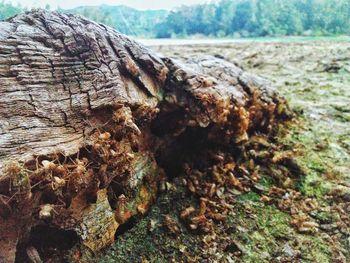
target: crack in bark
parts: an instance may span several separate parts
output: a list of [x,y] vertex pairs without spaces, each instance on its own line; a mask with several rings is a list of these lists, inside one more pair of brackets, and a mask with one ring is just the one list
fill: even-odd
[[[29,181],[42,180],[29,189],[38,199],[32,199],[30,203],[36,208],[28,214],[28,227],[15,231],[12,246],[17,244],[19,237],[28,236],[29,228],[38,223],[38,212],[46,201],[41,199],[42,186],[51,186],[48,194],[52,194],[53,180],[64,181],[65,186],[59,194],[62,202],[68,202],[65,206],[55,203],[58,199],[52,201],[64,215],[57,213],[54,218],[63,221],[54,223],[64,229],[75,229],[81,245],[97,251],[112,242],[116,225],[112,223],[112,228],[108,234],[103,228],[88,232],[82,226],[94,227],[91,221],[96,214],[104,220],[105,211],[109,211],[109,223],[117,218],[122,225],[130,216],[144,213],[154,198],[160,173],[155,158],[157,147],[170,146],[189,131],[199,131],[205,135],[208,141],[228,145],[240,143],[250,129],[259,132],[269,132],[261,129],[262,123],[269,125],[274,117],[282,114],[275,109],[286,104],[272,89],[259,79],[243,73],[234,65],[216,58],[189,58],[179,64],[168,58],[159,58],[149,50],[108,27],[91,22],[81,17],[37,10],[13,18],[9,21],[16,30],[12,35],[0,40],[0,191],[5,183],[8,187],[9,178],[2,168],[6,161],[13,159],[24,165],[34,174]],[[133,207],[129,214],[111,210],[118,206],[108,204],[120,195],[120,186],[113,190],[113,197],[107,200],[106,188],[114,186],[113,179],[122,185],[123,194],[127,195]],[[64,167],[67,173],[36,174],[44,165],[48,161]],[[135,196],[145,183],[151,183],[145,188],[153,190],[140,206],[134,205],[141,199]],[[8,230],[0,219],[0,236]],[[102,211],[94,210],[98,202],[104,205]],[[260,114],[254,115],[251,104],[257,107]],[[21,223],[26,222],[19,213],[16,218]],[[257,92],[258,99],[251,95],[250,90]],[[144,169],[151,169],[148,174],[144,175]],[[5,25],[0,21],[0,30]],[[76,218],[71,218],[74,211]],[[71,205],[76,207],[69,211]]]

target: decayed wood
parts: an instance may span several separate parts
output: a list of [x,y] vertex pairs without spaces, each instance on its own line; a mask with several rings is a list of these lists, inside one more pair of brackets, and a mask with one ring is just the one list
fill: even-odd
[[109,28],[92,22],[85,19],[62,14],[53,14],[40,11],[18,16],[0,24],[0,76],[1,80],[0,101],[0,166],[10,156],[15,159],[23,161],[30,159],[34,155],[46,154],[50,153],[55,149],[68,155],[76,152],[83,144],[87,126],[84,120],[96,109],[110,105],[124,103],[132,105],[141,105],[148,104],[154,107],[157,103],[157,95],[165,81],[167,70],[163,62],[140,45]]
[[[206,129],[208,140],[220,144],[241,143],[254,131],[269,133],[276,119],[282,119],[286,113],[286,103],[267,82],[242,70],[230,63],[213,57],[189,58],[185,61],[161,57],[132,40],[110,28],[90,21],[80,16],[38,10],[17,16],[0,24],[0,218],[0,248],[0,260],[13,263],[17,245],[26,245],[30,240],[30,231],[37,226],[51,227],[75,232],[80,242],[74,249],[80,250],[82,246],[95,253],[112,242],[116,229],[133,216],[145,213],[155,198],[159,181],[164,176],[156,161],[155,154],[168,141],[174,141],[189,128]],[[29,247],[27,254],[37,255],[35,248]]]

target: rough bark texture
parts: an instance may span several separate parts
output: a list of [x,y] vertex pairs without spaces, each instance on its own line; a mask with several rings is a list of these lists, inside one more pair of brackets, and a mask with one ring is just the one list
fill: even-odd
[[[187,131],[204,133],[208,142],[225,145],[243,143],[250,134],[257,132],[269,133],[276,120],[286,117],[285,102],[266,81],[249,74],[232,64],[214,57],[191,58],[183,62],[158,56],[139,44],[112,29],[77,16],[41,11],[33,11],[0,23],[0,248],[0,261],[10,262],[30,259],[35,262],[43,257],[60,261],[62,256],[58,251],[72,251],[73,258],[78,261],[82,253],[96,253],[113,242],[115,233],[120,224],[124,224],[132,217],[144,214],[156,197],[158,186],[165,176],[164,171],[176,176],[176,167],[180,165],[181,159],[176,157],[179,149],[190,148],[190,144],[174,147]],[[63,243],[54,250],[42,239],[51,234],[50,242]]]

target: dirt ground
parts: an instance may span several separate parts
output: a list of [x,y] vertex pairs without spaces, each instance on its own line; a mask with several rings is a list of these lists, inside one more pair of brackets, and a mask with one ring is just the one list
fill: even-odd
[[266,142],[275,149],[270,160],[263,156],[269,155],[261,147],[255,152],[249,151],[262,160],[261,167],[266,167],[266,161],[286,160],[288,163],[259,170],[249,191],[232,190],[228,204],[230,208],[224,220],[217,220],[210,231],[194,231],[187,224],[182,213],[188,212],[187,208],[199,206],[197,197],[188,191],[181,176],[175,178],[166,184],[165,190],[151,210],[144,218],[137,219],[120,229],[113,247],[108,250],[98,262],[350,262],[350,79],[350,42],[305,41],[286,43],[241,43],[204,46],[167,46],[151,47],[156,51],[168,56],[193,56],[206,54],[222,57],[253,73],[257,74],[271,81],[288,100],[292,109],[298,116],[286,127],[281,127],[275,137]]

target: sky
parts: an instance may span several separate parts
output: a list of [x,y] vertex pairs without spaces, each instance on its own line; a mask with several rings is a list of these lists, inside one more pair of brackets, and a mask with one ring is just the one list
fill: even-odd
[[175,7],[183,5],[187,5],[198,4],[208,2],[207,0],[98,0],[100,1],[92,0],[39,0],[8,0],[5,2],[10,2],[14,4],[20,3],[22,6],[31,7],[45,7],[46,4],[49,4],[54,10],[58,6],[67,9],[85,5],[98,5],[102,4],[115,5],[126,5],[138,9],[171,9]]

